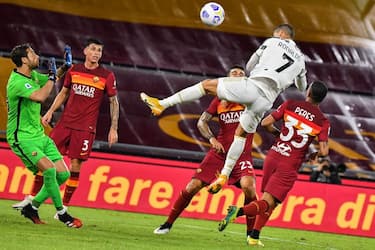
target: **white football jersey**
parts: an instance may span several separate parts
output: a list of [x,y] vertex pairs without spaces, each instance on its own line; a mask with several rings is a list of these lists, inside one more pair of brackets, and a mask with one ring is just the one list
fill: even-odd
[[255,53],[260,57],[258,62],[250,73],[250,78],[262,77],[271,79],[277,84],[278,92],[282,91],[294,83],[294,80],[297,76],[306,74],[304,56],[293,40],[286,40],[274,37],[268,39],[259,47]]

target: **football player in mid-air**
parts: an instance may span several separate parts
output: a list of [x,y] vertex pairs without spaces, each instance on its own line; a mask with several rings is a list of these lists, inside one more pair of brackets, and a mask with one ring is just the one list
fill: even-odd
[[[154,234],[165,234],[169,232],[173,224],[183,210],[187,207],[194,196],[203,188],[216,178],[216,175],[220,170],[224,162],[226,154],[232,140],[234,133],[239,121],[239,117],[245,107],[240,104],[228,102],[215,97],[206,111],[202,113],[197,125],[201,133],[211,144],[211,148],[203,160],[190,181],[180,193],[177,199],[174,203],[166,222],[154,230]],[[245,149],[235,167],[229,179],[229,183],[243,189],[245,199],[244,204],[249,204],[251,201],[256,200],[255,185],[255,177],[252,165],[252,155],[251,157],[253,133],[247,137]],[[228,76],[233,77],[245,77],[244,69],[240,66],[235,65],[228,71]],[[217,137],[213,134],[208,124],[215,115],[219,118],[220,129]],[[247,226],[247,234],[249,235],[253,227],[255,217],[246,216]]]
[[[250,203],[241,208],[234,206],[229,206],[227,216],[223,219],[219,225],[219,231],[224,230],[228,224],[239,216],[256,216],[254,228],[247,242],[251,245],[259,245],[263,246],[259,239],[260,231],[267,222],[275,207],[285,199],[297,179],[299,169],[304,159],[310,145],[317,136],[319,143],[319,150],[316,155],[319,157],[320,161],[324,161],[328,159],[328,139],[330,124],[328,120],[320,110],[318,106],[324,99],[328,90],[325,84],[319,81],[314,81],[308,88],[305,101],[301,101],[289,100],[280,105],[278,109],[263,119],[261,123],[268,131],[278,136],[268,152],[263,165],[263,176],[261,190],[264,193],[261,199]],[[280,131],[274,127],[274,123],[280,120],[283,122]]]
[[292,26],[288,24],[281,24],[274,29],[272,38],[267,39],[256,51],[250,58],[246,66],[246,70],[250,72],[249,77],[238,78],[226,77],[215,79],[208,79],[182,90],[171,96],[161,100],[151,97],[144,93],[139,94],[142,100],[149,107],[154,115],[159,115],[167,108],[177,104],[192,101],[198,99],[207,94],[217,95],[219,99],[242,104],[246,107],[244,111],[241,115],[239,125],[235,132],[234,139],[227,153],[225,163],[220,175],[209,187],[209,191],[213,193],[217,192],[227,182],[229,175],[242,153],[246,143],[246,136],[255,132],[258,125],[265,112],[271,108],[277,96],[294,82],[299,90],[305,91],[307,84],[304,56],[293,40],[294,34],[294,30]]

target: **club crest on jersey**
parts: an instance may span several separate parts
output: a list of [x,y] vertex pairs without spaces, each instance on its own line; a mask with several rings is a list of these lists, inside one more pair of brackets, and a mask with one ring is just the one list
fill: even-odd
[[292,151],[291,146],[283,142],[278,142],[276,146],[274,145],[272,146],[272,150],[273,150],[279,153],[284,156],[290,156],[290,152]]
[[99,80],[100,80],[98,76],[94,76],[93,79],[94,84],[95,83],[99,82]]

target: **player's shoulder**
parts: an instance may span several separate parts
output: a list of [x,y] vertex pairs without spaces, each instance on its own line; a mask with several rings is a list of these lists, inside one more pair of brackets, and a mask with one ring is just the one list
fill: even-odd
[[218,97],[216,95],[211,101],[209,105],[206,110],[207,112],[212,113],[214,112],[212,111],[216,111],[217,107],[220,105],[220,101]]
[[278,37],[269,37],[271,38],[267,38],[264,42],[264,44],[276,44],[280,42],[281,41],[283,40]]
[[104,66],[103,65],[99,65],[99,67],[97,69],[102,71],[106,73],[107,75],[112,74],[114,74],[113,71],[112,71]]

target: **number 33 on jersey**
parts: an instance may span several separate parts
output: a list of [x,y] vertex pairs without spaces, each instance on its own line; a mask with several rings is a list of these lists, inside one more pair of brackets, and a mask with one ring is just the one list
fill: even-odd
[[308,147],[313,139],[317,136],[319,141],[327,141],[329,132],[329,122],[322,113],[318,107],[305,101],[297,101],[291,100],[285,102],[275,111],[272,114],[275,120],[279,120],[283,119],[283,123],[280,135],[271,149],[284,156],[295,159],[301,160],[304,156],[308,149]]

